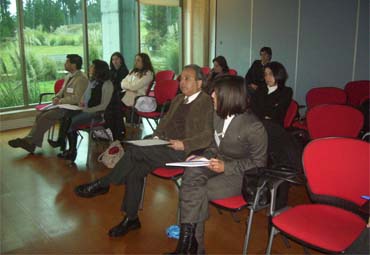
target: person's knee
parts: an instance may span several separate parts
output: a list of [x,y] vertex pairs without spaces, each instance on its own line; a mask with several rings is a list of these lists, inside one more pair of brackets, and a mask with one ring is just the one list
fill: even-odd
[[187,170],[186,170],[182,178],[182,185],[193,186],[205,185],[207,183],[208,179],[206,175],[201,171],[196,168],[193,169]]

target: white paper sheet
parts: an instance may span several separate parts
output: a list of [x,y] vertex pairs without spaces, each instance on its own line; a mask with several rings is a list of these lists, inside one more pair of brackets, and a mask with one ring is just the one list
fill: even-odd
[[126,143],[132,144],[138,146],[148,146],[161,145],[165,145],[170,144],[169,141],[158,139],[142,139],[144,140],[139,140],[123,141]]

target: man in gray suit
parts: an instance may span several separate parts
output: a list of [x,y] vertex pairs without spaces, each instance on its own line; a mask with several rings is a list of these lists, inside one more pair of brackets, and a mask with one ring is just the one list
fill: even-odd
[[[69,72],[65,79],[62,89],[59,91],[53,99],[52,104],[56,105],[61,104],[67,104],[78,105],[82,96],[86,89],[88,84],[88,80],[85,74],[83,74],[80,70],[82,66],[82,58],[76,54],[70,54],[66,56],[65,70]],[[36,147],[42,147],[44,133],[58,121],[64,117],[69,110],[58,108],[54,108],[54,109],[43,111],[36,117],[36,120],[29,134],[24,138],[17,138],[8,142],[11,147],[24,149],[32,154]]]
[[120,185],[125,184],[126,189],[121,208],[121,210],[127,214],[123,221],[109,231],[109,236],[114,237],[122,236],[132,230],[140,228],[141,226],[138,216],[138,212],[145,176],[152,171],[159,167],[164,167],[166,162],[184,161],[190,153],[204,149],[208,147],[212,140],[212,126],[213,108],[211,98],[205,93],[201,91],[202,84],[204,79],[203,75],[199,66],[193,65],[184,66],[181,76],[180,87],[182,94],[179,94],[171,103],[169,110],[159,124],[153,136],[167,140],[171,143],[167,146],[152,146],[146,147],[132,146],[126,147],[124,155],[110,173],[96,181],[78,186],[75,190],[76,195],[83,197],[92,197],[103,194],[108,193],[110,184]]

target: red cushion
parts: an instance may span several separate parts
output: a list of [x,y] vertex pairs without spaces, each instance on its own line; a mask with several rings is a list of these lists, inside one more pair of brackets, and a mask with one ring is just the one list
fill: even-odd
[[238,196],[229,197],[221,199],[213,200],[211,201],[212,203],[226,208],[229,209],[237,210],[247,205],[247,202],[243,199],[242,195],[238,195]]
[[[76,130],[80,130],[89,129],[90,127],[90,123],[86,124],[84,124],[77,127]],[[104,126],[105,124],[105,122],[100,122],[93,124],[92,128],[93,127]]]
[[147,118],[158,118],[160,116],[160,112],[142,112],[138,111],[137,114],[142,117]]
[[156,168],[152,173],[157,176],[164,178],[166,178],[170,179],[179,175],[182,175],[184,173],[184,169],[182,168]]
[[45,106],[49,104],[38,104],[40,105],[36,105],[35,108],[37,111],[41,111],[41,108],[45,107]]
[[306,121],[302,120],[303,121],[294,121],[292,124],[293,127],[300,129],[307,130],[307,125]]
[[354,240],[358,237],[365,227],[366,223],[358,216],[352,213],[336,207],[318,204],[310,204],[308,205],[301,205],[290,209],[274,217],[272,221],[275,226],[282,231],[307,243],[312,245],[329,251],[338,252],[343,251],[352,244]]

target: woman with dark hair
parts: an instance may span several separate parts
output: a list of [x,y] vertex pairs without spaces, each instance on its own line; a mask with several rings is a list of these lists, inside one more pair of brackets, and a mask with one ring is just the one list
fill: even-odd
[[202,167],[186,168],[182,180],[180,191],[180,209],[181,213],[180,218],[180,237],[176,250],[173,254],[204,254],[203,236],[204,234],[204,223],[208,218],[208,202],[211,200],[220,199],[241,194],[242,181],[244,172],[257,167],[262,167],[266,165],[267,157],[267,134],[262,123],[258,119],[248,108],[246,88],[243,77],[227,75],[215,80],[212,95],[215,112],[214,117],[214,139],[212,145],[199,156],[192,155],[186,160],[202,160],[209,159],[208,166]]
[[266,85],[257,90],[255,94],[252,99],[252,108],[256,115],[262,119],[270,120],[275,122],[283,126],[284,119],[288,108],[290,103],[291,103],[293,92],[291,88],[285,86],[288,75],[285,68],[281,63],[277,62],[271,62],[266,65],[264,71],[264,77]]
[[67,132],[67,136],[69,144],[69,149],[63,152],[59,157],[69,160],[74,161],[77,155],[77,128],[82,125],[90,123],[93,118],[97,117],[97,113],[105,110],[107,107],[111,99],[113,91],[113,85],[110,80],[109,73],[109,68],[108,64],[104,61],[100,60],[93,60],[93,61],[89,68],[89,84],[79,105],[82,109],[82,111],[76,111],[71,117],[71,123],[69,128]]
[[[122,90],[125,91],[122,101],[126,107],[134,107],[135,98],[139,96],[145,95],[148,88],[154,79],[154,70],[149,56],[145,53],[138,53],[135,57],[135,62],[134,67],[125,78],[122,80],[121,85]],[[131,114],[132,109],[126,112],[126,122],[128,122],[128,119]]]
[[214,80],[224,75],[228,74],[229,70],[229,68],[226,60],[225,57],[221,56],[217,56],[212,60],[213,64],[213,68],[209,74],[207,78],[207,82],[205,88],[203,89],[206,93],[211,94],[213,89],[213,85],[212,84]]
[[127,76],[128,72],[127,65],[126,67],[125,61],[121,53],[115,51],[110,58],[110,78],[114,86],[114,90],[111,101],[106,109],[104,117],[108,128],[112,131],[112,135],[114,140],[122,140],[125,132],[123,108],[123,105],[121,100],[123,95],[121,92],[121,81]]

